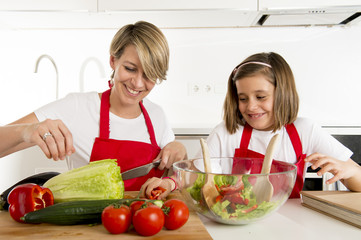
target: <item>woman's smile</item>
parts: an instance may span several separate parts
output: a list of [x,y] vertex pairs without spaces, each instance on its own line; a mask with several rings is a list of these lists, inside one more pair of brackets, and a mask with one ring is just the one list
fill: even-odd
[[142,91],[138,91],[131,88],[125,84],[124,85],[126,89],[131,95],[138,96],[141,92]]

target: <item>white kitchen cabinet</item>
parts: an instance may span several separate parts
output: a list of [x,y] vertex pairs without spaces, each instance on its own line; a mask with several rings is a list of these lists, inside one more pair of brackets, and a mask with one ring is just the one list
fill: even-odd
[[135,0],[131,1],[117,0],[98,0],[98,13],[108,14],[109,18],[124,20],[125,18],[129,22],[134,22],[139,20],[143,20],[151,22],[161,28],[186,28],[209,27],[236,27],[238,26],[247,27],[252,25],[257,14],[257,0],[246,0],[242,1],[236,0],[225,0],[221,1],[217,0],[184,0],[180,1],[174,0]]
[[251,11],[252,10],[257,10],[257,0],[221,0],[223,1],[215,0],[155,0],[146,0],[148,1],[140,0],[125,1],[123,0],[98,0],[99,11],[115,11],[138,10],[192,10],[209,9],[207,10],[216,9],[234,9]]
[[37,0],[33,1],[19,0],[0,0],[0,28],[11,29],[53,29],[60,28],[64,29],[79,28],[87,29],[102,28],[119,28],[119,26],[132,23],[142,20],[150,22],[161,28],[186,28],[219,27],[247,27],[252,26],[257,15],[257,0],[247,0],[243,1],[233,0],[226,0],[222,1],[214,0],[199,0],[195,1],[191,0],[178,1],[170,0],[135,0],[131,1],[117,0],[86,0],[76,1],[68,0],[64,1],[56,0]]
[[3,11],[97,11],[97,0],[0,0],[0,10]]
[[98,0],[98,12],[110,13],[113,18],[129,19],[132,22],[139,20],[149,21],[162,28],[186,28],[209,27],[233,27],[240,26],[247,27],[252,25],[257,14],[257,0],[246,0],[242,1],[236,0],[225,0],[221,1],[217,0],[184,0],[180,1],[174,0],[136,0],[130,1],[108,0]]

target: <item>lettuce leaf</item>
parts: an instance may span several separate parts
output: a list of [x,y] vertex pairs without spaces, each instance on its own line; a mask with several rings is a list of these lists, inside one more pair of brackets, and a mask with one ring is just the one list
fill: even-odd
[[124,192],[124,183],[121,176],[120,168],[117,164],[116,160],[112,159],[103,160],[92,162],[85,166],[62,173],[48,180],[48,181],[43,185],[51,190],[54,196],[54,201],[59,202],[81,200],[113,199],[118,199],[123,198]]
[[187,188],[187,191],[190,193],[191,197],[197,201],[200,201],[201,199],[201,190],[203,186],[205,183],[205,175],[199,173],[197,178],[193,185],[192,186]]
[[238,180],[237,176],[227,175],[215,175],[214,180],[215,184],[219,186],[218,187],[224,186],[235,185],[238,181]]

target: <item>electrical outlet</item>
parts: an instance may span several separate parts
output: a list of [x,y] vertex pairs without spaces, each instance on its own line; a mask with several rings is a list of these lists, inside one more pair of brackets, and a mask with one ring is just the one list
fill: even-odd
[[188,83],[188,95],[191,96],[208,96],[213,95],[214,91],[213,85],[211,84],[195,82],[192,82]]
[[203,93],[205,93],[202,95],[206,95],[208,96],[213,94],[213,89],[212,85],[208,84],[206,84],[202,86]]
[[188,84],[188,95],[191,96],[200,96],[201,94],[201,85],[199,83],[195,83],[191,82],[189,83]]

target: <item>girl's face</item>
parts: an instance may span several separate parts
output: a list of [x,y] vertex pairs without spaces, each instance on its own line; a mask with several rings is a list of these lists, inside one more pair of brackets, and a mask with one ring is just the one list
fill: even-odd
[[259,74],[254,76],[243,78],[236,81],[236,85],[238,97],[239,105],[239,110],[242,115],[244,119],[249,125],[255,129],[263,131],[269,131],[273,129],[274,121],[274,114],[273,110],[274,100],[274,95],[275,89],[274,85],[267,80],[263,75]]
[[130,45],[125,48],[123,53],[119,59],[118,59],[113,56],[110,57],[110,64],[114,72],[114,85],[112,91],[111,98],[112,106],[117,105],[125,107],[132,107],[139,108],[139,102],[143,99],[148,95],[155,85],[155,82],[147,78],[144,72],[136,49],[134,45]]

